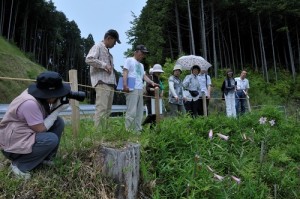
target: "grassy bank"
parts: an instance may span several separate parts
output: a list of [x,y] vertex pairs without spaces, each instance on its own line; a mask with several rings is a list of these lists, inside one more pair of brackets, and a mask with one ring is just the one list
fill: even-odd
[[12,45],[5,40],[1,36],[0,39],[0,94],[1,92],[0,99],[0,103],[8,103],[26,88],[27,88],[31,81],[23,80],[13,80],[9,78],[30,79],[35,80],[36,76],[41,72],[45,70],[44,68],[31,61],[16,47]]

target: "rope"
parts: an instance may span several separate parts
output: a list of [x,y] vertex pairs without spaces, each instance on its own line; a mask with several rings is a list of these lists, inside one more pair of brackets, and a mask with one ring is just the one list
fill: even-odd
[[[23,81],[27,81],[34,82],[37,80],[30,79],[20,78],[4,77],[0,77],[0,80],[8,80]],[[78,84],[78,86],[94,89],[94,87],[86,85],[80,84]],[[125,94],[128,92],[120,91],[115,90],[114,92],[117,93],[121,93]],[[155,96],[144,95],[143,93],[143,97],[149,98],[153,98]],[[222,100],[222,98],[209,98],[211,99]],[[166,97],[162,97],[163,100],[168,100],[168,98]],[[100,89],[108,91],[109,91],[111,90],[101,88]],[[72,84],[72,82],[63,82],[66,83]],[[242,99],[248,99],[246,98],[239,98]],[[198,97],[201,98],[201,97],[202,96]]]

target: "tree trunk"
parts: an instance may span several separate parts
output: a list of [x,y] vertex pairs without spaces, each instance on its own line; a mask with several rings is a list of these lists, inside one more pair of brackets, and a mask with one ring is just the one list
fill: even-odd
[[233,67],[233,71],[236,71],[235,68],[234,53],[232,40],[231,29],[230,22],[230,18],[228,17],[228,13],[227,15],[228,29],[229,33],[230,47],[231,57],[232,61],[231,63]]
[[264,42],[262,31],[260,19],[260,17],[261,16],[257,15],[258,21],[259,37],[260,45],[261,49],[261,53],[262,63],[263,70],[265,73],[265,75],[267,83],[269,83],[268,71],[267,66],[265,51]]
[[104,175],[113,179],[117,185],[115,194],[117,199],[133,199],[137,198],[139,178],[140,158],[140,144],[128,143],[122,149],[118,149],[105,146],[101,146],[98,154],[95,159],[95,163],[99,165],[101,171]]
[[252,47],[253,57],[255,70],[257,73],[258,69],[257,60],[256,54],[254,41],[253,36],[253,34],[252,26],[250,23],[250,29],[251,39]]
[[17,4],[15,14],[13,25],[12,32],[12,38],[11,36],[13,42],[15,39],[15,30],[17,19],[18,12],[19,8],[20,1],[17,1]]
[[272,26],[272,21],[270,15],[269,16],[269,20],[270,36],[271,42],[272,46],[271,44],[272,48],[273,62],[275,77],[276,83],[278,79],[277,74],[277,70],[276,59],[274,45],[273,35]]
[[173,45],[172,47],[171,35],[170,37],[171,33],[170,35],[169,31],[167,36],[170,50],[171,58],[172,59],[174,60]]
[[224,68],[223,65],[222,49],[221,41],[220,30],[219,26],[219,22],[217,20],[217,24],[216,22],[217,26],[218,41],[218,45],[219,49],[218,47],[219,56],[220,68],[222,69]]
[[296,34],[297,44],[298,58],[298,71],[300,71],[300,43],[299,39],[298,26],[296,28]]
[[201,12],[200,16],[201,32],[201,36],[202,50],[203,56],[207,61],[207,53],[206,36],[205,24],[204,7],[203,0],[201,0],[200,5],[200,14]]
[[23,51],[26,51],[26,47],[27,33],[28,18],[29,10],[29,3],[30,3],[28,0],[27,5],[27,6],[23,21],[23,25],[22,30],[23,30],[22,39],[22,47]]
[[183,52],[182,42],[181,38],[180,25],[179,16],[178,11],[177,0],[175,0],[175,13],[176,21],[177,37],[178,49],[178,53],[180,56]]
[[0,14],[1,12],[0,21],[0,35],[3,35],[4,22],[5,16],[5,2],[7,1],[3,0],[1,2],[1,10]]
[[191,15],[190,4],[189,0],[187,1],[188,3],[188,8],[189,22],[189,26],[190,38],[191,54],[194,55],[195,55],[195,46],[194,42],[193,29]]
[[218,76],[218,72],[217,74],[218,69],[217,60],[216,45],[215,30],[215,25],[214,20],[215,22],[214,11],[214,5],[215,4],[211,3],[211,17],[212,29],[212,33],[213,49],[213,57],[214,63],[213,61],[214,69],[214,75],[216,79]]
[[[294,62],[294,58],[292,49],[290,36],[289,31],[288,29],[286,32],[286,33],[288,45],[289,56],[290,60],[291,69],[294,82],[296,81],[296,74]],[[287,25],[286,23],[286,27],[288,27]]]
[[10,15],[9,20],[8,28],[7,35],[7,39],[9,42],[10,38],[10,32],[11,26],[12,14],[13,10],[14,0],[12,0],[11,3]]
[[242,70],[244,66],[243,65],[242,49],[241,44],[240,33],[239,28],[238,17],[236,13],[235,12],[236,19],[236,23],[238,38],[239,50],[240,56],[240,60],[241,68]]

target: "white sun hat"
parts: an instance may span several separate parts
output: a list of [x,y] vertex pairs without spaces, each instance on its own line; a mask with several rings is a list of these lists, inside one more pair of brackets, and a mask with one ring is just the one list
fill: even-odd
[[153,67],[152,73],[156,72],[163,73],[165,72],[162,70],[162,66],[159,64],[155,64]]
[[178,70],[180,70],[182,73],[182,69],[181,65],[176,64],[173,69],[173,71]]

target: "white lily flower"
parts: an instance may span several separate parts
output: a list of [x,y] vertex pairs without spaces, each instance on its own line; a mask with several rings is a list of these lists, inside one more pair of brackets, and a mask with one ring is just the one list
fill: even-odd
[[213,130],[211,128],[208,135],[209,139],[212,139],[213,137]]
[[229,138],[229,136],[224,135],[220,133],[217,133],[218,136],[222,139],[227,141]]
[[265,124],[267,122],[267,118],[265,117],[261,117],[259,120],[260,125],[261,124]]
[[275,120],[273,119],[274,120],[270,120],[269,122],[271,126],[274,126],[275,124]]
[[225,178],[222,176],[218,175],[214,173],[214,178],[220,181],[221,181]]
[[235,182],[236,180],[237,184],[240,184],[241,183],[241,179],[237,177],[232,175],[231,177]]

